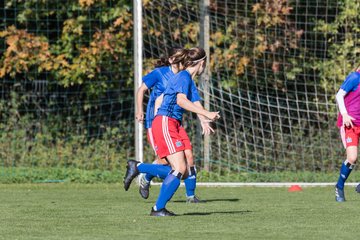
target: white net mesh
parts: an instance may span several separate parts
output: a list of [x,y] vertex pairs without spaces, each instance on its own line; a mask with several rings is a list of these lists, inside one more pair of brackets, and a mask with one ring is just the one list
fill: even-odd
[[[333,171],[343,157],[343,150],[336,125],[336,117],[337,111],[334,96],[341,83],[347,74],[356,64],[356,55],[359,50],[358,16],[359,1],[290,1],[282,0],[266,1],[232,0],[227,1],[211,0],[209,9],[210,19],[210,32],[211,76],[210,87],[211,91],[210,110],[220,110],[222,118],[216,124],[216,134],[211,137],[210,162],[212,171],[223,173],[243,170],[264,172],[281,170],[300,171]],[[181,46],[190,47],[199,45],[200,25],[200,9],[198,1],[146,1],[144,7],[144,53],[146,70],[152,69],[151,60],[157,58],[172,46]],[[185,124],[195,146],[194,150],[198,163],[202,164],[202,146],[196,133],[196,126],[191,116]]]

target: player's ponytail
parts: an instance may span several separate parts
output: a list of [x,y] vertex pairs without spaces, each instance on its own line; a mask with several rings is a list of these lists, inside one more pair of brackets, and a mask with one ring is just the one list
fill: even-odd
[[186,68],[194,66],[203,60],[205,60],[207,56],[206,57],[206,53],[204,49],[199,47],[194,47],[196,48],[192,48],[187,51],[187,55],[184,61],[184,68]]
[[172,65],[176,65],[176,68],[181,71],[182,69],[183,71],[183,65],[185,57],[186,59],[187,53],[187,49],[183,48],[176,48],[175,50],[174,48],[172,52],[170,52],[169,59],[171,59],[171,63]]
[[155,65],[155,68],[166,66],[170,66],[171,65],[169,61],[169,58],[161,57],[162,58],[158,59]]
[[158,60],[155,66],[156,67],[169,66],[173,64],[177,65],[178,69],[183,70],[179,68],[181,67],[185,57],[186,57],[187,53],[186,49],[177,47],[176,48],[172,48],[169,50],[169,54],[167,58],[163,57]]

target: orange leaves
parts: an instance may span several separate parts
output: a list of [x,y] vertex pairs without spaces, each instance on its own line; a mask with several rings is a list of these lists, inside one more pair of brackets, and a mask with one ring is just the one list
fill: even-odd
[[257,3],[253,5],[252,10],[253,13],[256,13],[257,17],[256,21],[258,25],[264,25],[265,27],[274,26],[286,23],[286,16],[290,14],[292,8],[288,6],[288,1],[286,0],[263,0],[259,2],[261,3]]
[[244,56],[242,57],[241,57],[237,65],[236,70],[236,75],[240,75],[244,74],[246,66],[249,64],[250,60],[248,57]]
[[30,68],[34,66],[38,66],[38,70],[40,73],[43,69],[48,70],[52,69],[53,64],[50,57],[49,45],[46,39],[43,37],[34,36],[33,34],[28,33],[24,30],[19,30],[14,27],[16,26],[10,26],[5,30],[0,33],[0,36],[6,38],[6,43],[8,46],[4,54],[3,59],[0,66],[0,77],[4,77],[7,73],[8,74],[13,77],[18,73],[29,71]]
[[63,34],[67,34],[72,33],[77,35],[80,36],[83,34],[83,25],[78,21],[74,19],[68,19],[64,22],[63,33]]
[[178,29],[179,28],[175,29],[172,35],[173,35],[174,40],[179,40],[181,36],[180,30]]
[[252,12],[254,13],[261,9],[261,4],[259,3],[255,3],[257,4],[254,4],[252,8]]
[[255,48],[255,52],[259,54],[260,54],[264,53],[267,49],[268,48],[266,44],[266,42],[261,42],[263,43],[259,43]]
[[115,28],[116,27],[119,26],[124,23],[124,20],[122,16],[118,18],[117,18],[114,23]]
[[94,4],[95,1],[93,0],[79,0],[79,5],[83,8],[89,7]]
[[191,41],[196,42],[198,37],[199,30],[200,28],[199,23],[195,23],[193,22],[184,26],[183,31],[182,29],[183,37],[187,37],[191,39]]

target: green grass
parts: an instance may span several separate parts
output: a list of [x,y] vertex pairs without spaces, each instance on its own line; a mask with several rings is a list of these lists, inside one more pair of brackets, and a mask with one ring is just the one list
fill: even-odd
[[202,204],[185,204],[184,199],[184,188],[180,188],[167,207],[178,214],[178,217],[157,218],[148,216],[151,208],[155,202],[159,187],[155,186],[151,188],[151,194],[148,200],[141,199],[137,191],[136,185],[131,186],[130,192],[125,192],[120,184],[53,184],[18,184],[0,185],[0,239],[155,239],[284,239],[350,239],[357,235],[357,227],[352,227],[358,220],[360,198],[351,187],[346,189],[348,202],[342,203],[335,203],[334,198],[333,188],[327,187],[306,188],[301,192],[287,192],[287,188],[257,188],[253,187],[233,188],[212,188],[198,187],[198,195],[209,202]]

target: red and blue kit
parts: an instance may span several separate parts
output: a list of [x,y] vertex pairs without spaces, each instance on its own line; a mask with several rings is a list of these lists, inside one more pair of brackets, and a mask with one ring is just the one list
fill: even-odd
[[[192,147],[191,142],[185,130],[181,125],[179,128],[178,126],[178,131],[179,135],[178,139],[182,139],[181,140],[184,145],[184,150],[192,150]],[[156,149],[154,141],[154,137],[152,132],[152,128],[148,128],[147,131],[147,139],[155,153],[156,155]],[[176,142],[175,145],[176,147]]]
[[188,71],[181,71],[173,78],[169,80],[168,85],[164,93],[163,101],[152,124],[152,133],[154,141],[154,147],[159,157],[162,158],[180,151],[191,149],[191,144],[189,138],[181,124],[184,109],[177,105],[177,94],[185,94],[188,99],[193,102],[196,102],[201,100],[194,82],[193,81]]
[[343,127],[343,119],[341,114],[338,115],[337,126],[340,127],[341,136],[343,143],[345,147],[353,146],[357,146],[359,141],[360,131],[360,72],[353,72],[347,76],[347,77],[340,87],[340,88],[346,92],[344,99],[345,106],[348,114],[352,117],[356,119],[352,121],[354,127]]

